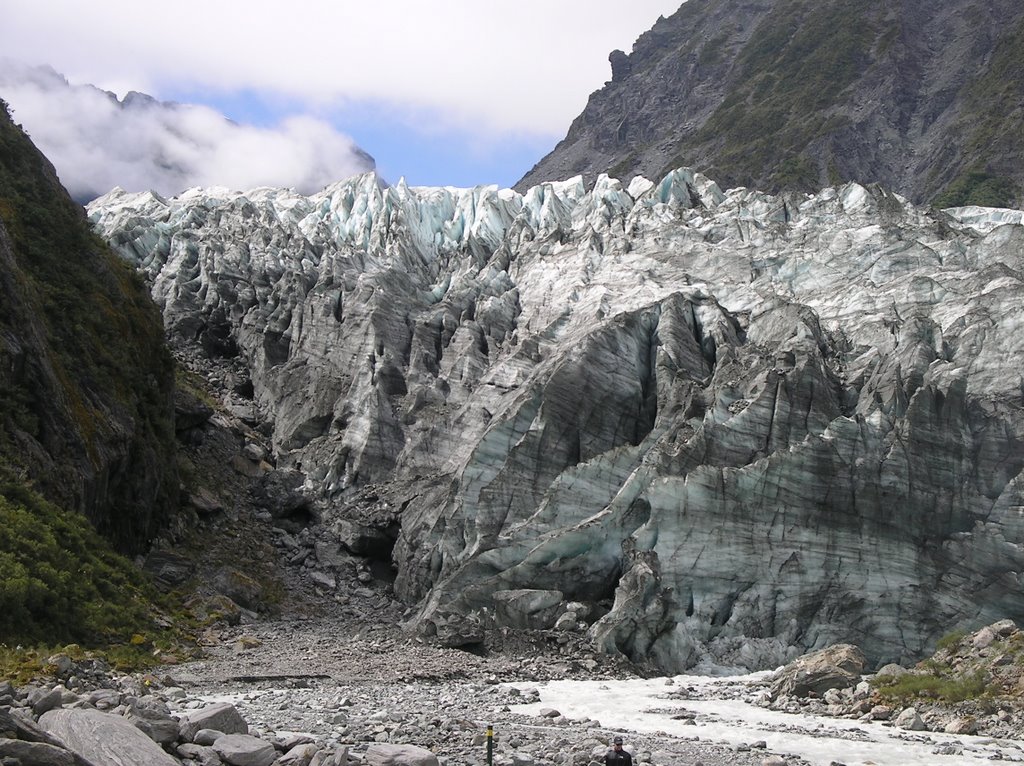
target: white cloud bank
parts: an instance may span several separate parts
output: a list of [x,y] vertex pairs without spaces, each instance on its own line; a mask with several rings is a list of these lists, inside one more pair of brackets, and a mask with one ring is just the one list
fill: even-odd
[[77,83],[90,83],[121,93],[134,89],[153,94],[215,90],[227,93],[248,90],[337,107],[347,101],[376,101],[434,114],[440,119],[485,131],[562,135],[593,92],[611,77],[607,55],[616,48],[628,51],[639,34],[650,28],[660,15],[671,15],[683,0],[520,0],[494,3],[477,0],[397,0],[393,2],[358,2],[351,0],[177,0],[173,3],[152,3],[135,0],[54,0],[1,2],[0,49],[7,56],[35,64],[49,64]]
[[14,120],[23,125],[36,145],[58,169],[62,182],[76,200],[87,201],[118,185],[133,191],[150,189],[171,195],[193,186],[219,185],[247,189],[262,185],[292,187],[308,194],[332,182],[372,168],[373,160],[328,123],[309,117],[290,117],[271,129],[234,124],[215,111],[206,107],[164,104],[134,93],[120,102],[111,94],[90,86],[73,86],[51,69],[26,67],[11,61],[0,61],[0,96],[10,104]]

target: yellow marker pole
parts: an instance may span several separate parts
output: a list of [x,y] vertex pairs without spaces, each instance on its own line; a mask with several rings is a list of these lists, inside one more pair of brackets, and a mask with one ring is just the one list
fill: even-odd
[[493,766],[493,729],[492,725],[488,725],[486,732],[487,753],[486,758],[486,762],[488,766]]

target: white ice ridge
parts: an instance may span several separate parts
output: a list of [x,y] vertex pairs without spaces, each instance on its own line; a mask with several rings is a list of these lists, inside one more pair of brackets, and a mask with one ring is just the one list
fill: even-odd
[[[467,188],[444,187],[410,187],[403,181],[387,187],[375,173],[368,173],[334,184],[314,195],[304,196],[287,189],[258,188],[241,193],[221,187],[191,189],[169,200],[151,192],[130,193],[118,187],[88,205],[91,217],[102,231],[123,229],[128,218],[143,215],[161,222],[165,231],[180,228],[200,209],[211,210],[229,205],[243,211],[246,205],[278,224],[293,225],[310,239],[326,227],[336,246],[348,246],[366,250],[383,240],[389,229],[400,221],[423,252],[436,254],[466,247],[471,242],[494,250],[517,223],[529,229],[536,238],[558,231],[578,235],[589,229],[600,232],[612,230],[621,233],[640,220],[671,218],[676,210],[691,208],[697,201],[712,211],[730,199],[710,180],[685,168],[671,172],[658,184],[636,177],[625,190],[619,181],[602,174],[588,192],[581,177],[534,186],[524,194],[492,185]],[[755,214],[773,206],[771,201],[756,201],[749,209]],[[745,190],[739,190],[732,198],[748,206]]]

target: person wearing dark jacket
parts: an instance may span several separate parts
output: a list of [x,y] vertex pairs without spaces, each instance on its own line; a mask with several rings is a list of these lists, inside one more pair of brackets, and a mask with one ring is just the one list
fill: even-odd
[[613,740],[613,745],[612,749],[608,750],[605,756],[604,761],[605,766],[632,766],[633,763],[631,754],[623,748],[623,740],[621,736],[615,736]]

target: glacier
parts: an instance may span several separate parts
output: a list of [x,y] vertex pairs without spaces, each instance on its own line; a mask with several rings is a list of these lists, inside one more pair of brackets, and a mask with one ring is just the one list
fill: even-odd
[[282,189],[194,189],[174,198],[114,190],[87,206],[97,230],[144,274],[175,341],[244,360],[279,469],[298,471],[328,519],[385,510],[401,525],[393,555],[396,593],[411,605],[408,627],[453,643],[477,635],[473,626],[550,625],[566,613],[601,646],[674,673],[707,661],[759,669],[838,641],[857,643],[874,663],[917,659],[946,632],[1024,616],[1024,311],[1024,213],[982,208],[929,211],[883,189],[850,184],[811,195],[730,190],[685,167],[656,181],[600,178],[589,188],[578,178],[516,192],[487,185],[470,189],[387,186],[371,172],[306,196]]

